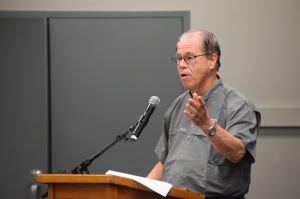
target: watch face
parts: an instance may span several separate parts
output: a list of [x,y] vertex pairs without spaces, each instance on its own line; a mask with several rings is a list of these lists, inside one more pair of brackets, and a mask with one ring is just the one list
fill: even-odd
[[214,136],[216,133],[217,124],[217,120],[214,119],[215,123],[214,121],[214,125],[209,128],[207,134],[209,136]]
[[216,134],[216,125],[215,125],[211,128],[210,128],[207,134],[210,136],[212,136]]

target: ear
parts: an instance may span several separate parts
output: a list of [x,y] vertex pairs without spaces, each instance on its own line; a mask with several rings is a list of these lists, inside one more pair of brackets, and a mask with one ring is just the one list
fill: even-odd
[[216,65],[216,64],[218,57],[216,53],[212,53],[210,56],[210,69],[213,70],[215,69]]

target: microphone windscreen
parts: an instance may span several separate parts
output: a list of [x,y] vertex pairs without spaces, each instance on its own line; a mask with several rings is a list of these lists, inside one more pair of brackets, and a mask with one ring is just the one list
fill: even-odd
[[158,106],[160,102],[160,98],[156,96],[152,96],[151,98],[150,96],[149,103],[154,105],[157,106]]

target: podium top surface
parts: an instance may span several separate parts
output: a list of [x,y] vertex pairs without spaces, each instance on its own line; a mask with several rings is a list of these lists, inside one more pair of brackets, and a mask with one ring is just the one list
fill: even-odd
[[[118,186],[122,186],[139,190],[148,191],[153,191],[141,184],[133,180],[127,178],[111,175],[88,174],[41,174],[37,176],[36,181],[40,183],[47,184],[103,184],[112,184]],[[173,187],[168,194],[168,196],[173,196],[192,199],[204,199],[205,197],[201,194],[193,192],[190,191],[182,188],[177,188]]]

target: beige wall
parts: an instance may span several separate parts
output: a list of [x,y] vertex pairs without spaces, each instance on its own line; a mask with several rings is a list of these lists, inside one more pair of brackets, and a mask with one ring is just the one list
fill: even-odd
[[258,141],[256,162],[254,165],[252,172],[252,181],[249,194],[247,195],[246,199],[276,199],[299,198],[300,192],[299,186],[300,182],[300,174],[299,170],[300,160],[300,129],[288,128],[270,128],[266,129],[262,129]]
[[227,83],[240,90],[251,98],[251,99],[264,114],[263,123],[264,126],[300,126],[300,92],[297,92],[300,82],[298,75],[300,71],[298,60],[300,53],[300,39],[297,38],[300,34],[300,1],[294,0],[221,0],[113,0],[5,0],[0,0],[0,10],[46,10],[107,11],[126,11],[189,10],[191,13],[191,28],[204,28],[216,34],[220,41],[223,55],[222,60],[221,75]]

